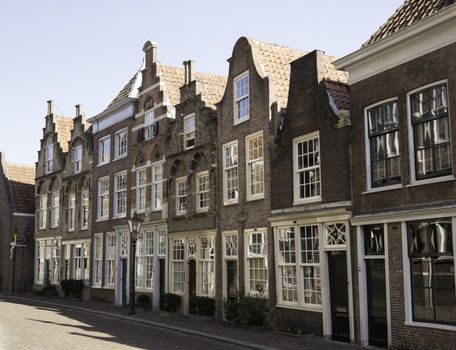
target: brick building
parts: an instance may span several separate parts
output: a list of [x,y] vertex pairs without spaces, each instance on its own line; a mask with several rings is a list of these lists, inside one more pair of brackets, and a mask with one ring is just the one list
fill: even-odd
[[452,1],[418,1],[407,0],[396,12],[360,49],[336,62],[336,66],[350,73],[353,159],[353,217],[351,221],[356,229],[352,235],[352,255],[358,271],[354,276],[355,308],[358,341],[363,345],[387,346],[391,345],[425,349],[432,348],[444,348],[454,343],[456,332],[455,264],[456,220],[455,184],[456,126],[452,112],[456,110],[456,4]]
[[138,88],[141,83],[141,75],[139,70],[111,102],[104,111],[88,119],[92,125],[93,141],[93,160],[91,166],[92,185],[90,190],[91,214],[91,228],[93,247],[92,254],[91,299],[111,302],[120,305],[128,304],[129,292],[129,239],[130,235],[127,221],[130,216],[132,177],[130,170],[132,159],[131,149],[132,139],[131,125],[137,112],[137,104]]
[[275,120],[275,141],[272,145],[271,156],[271,207],[272,211],[270,219],[273,230],[276,285],[277,324],[279,328],[322,335],[345,341],[354,340],[354,325],[351,276],[352,272],[349,237],[351,209],[350,172],[350,141],[349,98],[346,73],[335,69],[331,62],[335,59],[319,51],[313,51],[291,63],[291,76],[287,107]]
[[28,165],[6,162],[4,153],[0,153],[0,291],[13,293],[16,292],[27,292],[31,291],[33,284],[33,275],[34,239],[33,241],[35,212],[34,205],[34,195],[35,169],[33,165]]
[[184,61],[185,70],[181,70],[180,100],[176,107],[176,118],[168,123],[166,159],[168,166],[168,205],[169,267],[170,273],[169,290],[182,296],[183,313],[194,312],[190,306],[189,300],[195,296],[204,296],[215,297],[215,245],[216,223],[216,167],[217,163],[216,152],[217,121],[215,107],[215,103],[220,100],[225,88],[226,78],[204,73],[196,72],[194,61]]
[[[37,216],[35,227],[35,275],[34,284],[39,288],[51,285],[58,287],[62,279],[76,279],[85,281],[85,285],[89,286],[90,262],[90,247],[89,199],[90,177],[92,150],[91,133],[83,115],[81,105],[76,105],[76,118],[58,116],[54,114],[53,101],[48,101],[48,112],[43,130],[43,136],[36,166],[36,178],[35,201]],[[83,297],[87,299],[89,295],[89,289],[85,288]]]
[[271,212],[271,185],[270,143],[273,138],[273,116],[277,116],[279,110],[287,105],[290,71],[290,62],[306,54],[301,51],[242,37],[235,44],[229,63],[229,73],[226,88],[222,99],[218,105],[217,142],[217,208],[218,212],[216,246],[216,293],[218,316],[221,317],[223,309],[222,303],[224,298],[237,294],[259,294],[270,299],[273,305],[276,298],[274,264],[273,234],[268,220]]

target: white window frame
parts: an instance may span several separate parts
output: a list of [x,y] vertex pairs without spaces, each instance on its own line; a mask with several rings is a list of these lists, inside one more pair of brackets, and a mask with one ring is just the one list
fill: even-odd
[[[109,184],[110,181],[109,176],[105,176],[98,179],[98,187],[97,192],[98,196],[97,201],[97,219],[100,220],[107,220],[109,217],[109,205],[110,207],[109,189],[110,185]],[[107,209],[103,207],[106,211],[102,211],[102,204],[106,204]],[[106,189],[103,193],[102,191],[103,187]],[[101,183],[105,182],[105,184]]]
[[[403,187],[402,183],[396,184],[387,185],[378,187],[372,187],[371,160],[370,148],[369,129],[369,120],[368,111],[381,105],[396,102],[396,104],[398,100],[397,96],[392,98],[386,99],[375,103],[364,108],[364,127],[365,145],[366,173],[366,186],[367,184],[366,192],[377,192],[391,190]],[[398,152],[401,152],[400,148]],[[402,173],[401,176],[402,179]]]
[[107,164],[110,162],[111,147],[111,136],[109,135],[104,137],[99,140],[98,155],[98,166],[102,165]]
[[[210,202],[210,180],[209,171],[204,171],[196,174],[196,211],[199,212],[206,212],[209,210]],[[207,201],[207,205],[205,206],[201,206],[201,201]],[[200,183],[201,179],[203,179],[203,178],[207,179],[204,183]]]
[[[188,184],[187,177],[183,177],[177,178],[175,182],[175,187],[176,209],[176,215],[183,215],[187,214],[188,208]],[[184,187],[180,188],[178,186],[185,183],[185,193],[184,193],[180,191],[184,189]],[[185,206],[185,209],[182,208]]]
[[[170,284],[172,292],[181,295],[185,294],[185,282],[186,278],[185,273],[185,261],[186,255],[185,251],[187,247],[186,240],[185,238],[174,238],[170,240],[171,244],[170,250],[171,270],[171,282]],[[175,244],[176,242],[180,242],[180,245]],[[179,246],[179,250],[174,249]],[[181,268],[177,269],[178,265]],[[182,277],[180,279],[175,277]],[[182,252],[182,258],[180,255]],[[178,286],[180,288],[175,288]]]
[[[322,188],[321,165],[321,140],[319,134],[319,130],[314,132],[310,133],[297,137],[293,139],[293,178],[294,196],[294,200],[293,205],[295,205],[314,202],[318,202],[322,200]],[[298,162],[298,145],[302,142],[304,142],[317,138],[319,143],[319,149],[318,149],[320,161],[318,167],[316,166],[304,168],[300,170]],[[318,169],[320,175],[319,186],[319,190],[320,194],[315,196],[310,197],[300,198],[300,194],[299,171],[307,171],[304,169]]]
[[[183,122],[184,138],[183,143],[184,141],[184,150],[188,150],[193,148],[195,147],[196,135],[196,120],[195,115],[193,112],[192,114],[185,116]],[[189,119],[193,119],[193,129],[188,130],[188,125],[187,123]],[[186,144],[190,141],[193,141],[193,144],[189,146]]]
[[[239,163],[238,140],[235,140],[224,144],[222,148],[223,172],[223,199],[224,205],[228,205],[235,204],[239,202]],[[236,177],[237,187],[236,194],[235,198],[228,199],[228,172],[236,168]],[[228,167],[226,165],[226,149],[231,148],[232,146],[236,150],[236,154],[235,158],[232,154],[233,159],[235,159],[235,164]]]
[[76,194],[71,192],[68,196],[68,200],[67,219],[67,227],[68,231],[74,231],[75,227],[75,220],[76,200]]
[[81,230],[83,230],[88,229],[90,206],[89,190],[85,190],[81,192],[80,215],[80,226]]
[[[245,252],[244,256],[245,268],[245,290],[247,294],[259,295],[266,298],[268,297],[269,280],[268,253],[268,237],[267,228],[263,227],[263,228],[248,229],[244,230],[244,246]],[[254,259],[264,259],[264,264],[266,272],[266,279],[265,286],[263,292],[261,295],[257,289],[253,290],[250,287],[251,278],[250,269],[251,264]],[[254,245],[251,241],[251,236],[255,235],[260,234],[262,237],[262,249],[260,253],[251,252],[249,247]]]
[[[249,72],[248,70],[244,72],[233,78],[233,117],[234,125],[237,125],[250,119],[250,81]],[[247,94],[237,97],[237,82],[247,77],[248,90]],[[242,118],[238,118],[239,110],[239,103],[247,98],[248,114]]]
[[60,214],[60,192],[58,191],[53,191],[51,194],[51,219],[50,226],[51,228],[55,228],[59,226]]
[[103,246],[104,248],[103,239],[103,233],[95,233],[93,241],[93,280],[92,282],[94,286],[101,286],[103,279]]
[[165,162],[162,161],[152,164],[152,179],[151,177],[152,185],[152,189],[151,193],[152,197],[151,199],[152,211],[158,211],[162,210],[163,206],[163,194],[164,172],[164,163]]
[[105,285],[109,288],[114,288],[116,281],[116,263],[117,241],[117,237],[116,233],[106,233],[105,247],[106,251],[105,258]]
[[147,188],[149,184],[147,181],[147,177],[148,169],[143,167],[144,168],[140,168],[136,169],[136,203],[135,207],[137,212],[140,213],[144,213],[146,208],[147,200]]
[[50,144],[45,147],[45,174],[48,174],[52,172],[53,171],[54,151],[54,144]]
[[[245,139],[246,164],[246,177],[247,201],[262,199],[264,198],[265,179],[264,176],[264,142],[263,131],[262,130],[246,136]],[[252,166],[257,163],[261,163],[262,167],[261,172],[261,179],[262,192],[252,194]],[[261,138],[262,156],[258,158],[250,159],[250,142],[252,139]]]
[[128,128],[123,128],[115,133],[115,160],[127,157],[128,149]]
[[[114,175],[114,215],[113,213],[114,218],[126,217],[127,213],[128,196],[127,191],[127,181],[128,183],[127,175],[127,171],[122,171],[115,174]],[[124,188],[119,189],[119,180],[124,176]],[[125,202],[124,206],[124,210],[120,210],[123,208],[119,205],[119,201],[123,201]]]
[[44,240],[36,240],[35,251],[35,274],[34,278],[36,283],[39,284],[43,284],[44,280],[45,251],[45,247],[46,241]]
[[[452,160],[451,169],[451,174],[438,176],[422,179],[417,179],[416,176],[415,150],[414,133],[411,116],[412,108],[410,100],[412,95],[420,91],[428,89],[438,85],[446,84],[447,96],[450,96],[448,80],[444,78],[444,80],[437,81],[420,87],[411,91],[406,94],[407,106],[407,117],[408,137],[409,153],[410,175],[410,183],[408,186],[422,185],[427,184],[455,180],[454,173],[454,165]],[[451,124],[452,126],[450,104],[448,101],[448,109],[449,127],[450,151],[450,160],[453,156],[451,151],[452,146]]]
[[48,195],[46,194],[44,194],[39,197],[39,229],[46,229],[47,221],[47,203]]
[[83,151],[83,147],[81,144],[73,149],[74,167],[74,173],[76,174],[81,172],[82,170],[82,165]]
[[[73,278],[76,279],[82,280],[86,282],[89,278],[89,273],[90,269],[89,265],[90,255],[90,242],[79,242],[73,245]],[[81,254],[76,256],[77,248],[81,249]]]
[[[199,280],[199,287],[196,289],[199,290],[199,295],[212,297],[215,296],[215,236],[203,236],[199,238],[199,242],[198,246],[199,252],[198,256],[199,272],[200,277]],[[203,242],[208,245],[205,247],[203,247]]]
[[[276,284],[277,302],[278,306],[290,307],[314,311],[323,311],[323,281],[322,270],[323,266],[322,261],[322,245],[325,242],[322,242],[321,226],[315,223],[310,223],[295,225],[295,224],[280,226],[276,226],[274,229],[274,237],[276,280]],[[302,261],[302,256],[303,248],[301,240],[301,235],[300,231],[301,227],[316,228],[317,232],[316,238],[318,239],[318,248],[314,250],[319,256],[319,263],[306,263]],[[306,290],[303,275],[303,270],[307,266],[315,267],[319,269],[319,274],[320,296],[321,304],[306,303],[304,295]],[[283,301],[281,285],[282,281],[281,267],[288,266],[295,267],[295,275],[297,286],[297,301]],[[294,239],[295,240],[294,245],[295,263],[281,263],[281,251],[279,245],[279,229],[289,230],[287,229],[293,229],[295,234]]]
[[155,113],[154,108],[156,107],[153,107],[145,112],[144,115],[144,138],[145,140],[149,140],[154,138],[154,133],[153,126],[155,122]]

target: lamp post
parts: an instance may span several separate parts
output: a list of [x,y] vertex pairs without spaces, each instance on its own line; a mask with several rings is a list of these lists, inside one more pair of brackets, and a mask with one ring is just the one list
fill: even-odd
[[140,231],[143,220],[138,215],[135,211],[133,215],[128,221],[128,223],[130,234],[130,290],[129,315],[135,315],[135,289],[136,267],[135,259],[136,257],[136,245],[139,231]]

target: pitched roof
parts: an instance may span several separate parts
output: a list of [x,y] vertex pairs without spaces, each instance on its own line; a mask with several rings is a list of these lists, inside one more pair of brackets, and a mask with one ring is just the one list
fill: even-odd
[[363,47],[367,46],[387,37],[419,21],[436,13],[449,6],[454,4],[456,0],[406,0],[384,24],[371,36],[369,40],[364,43]]
[[[274,85],[276,98],[281,107],[287,107],[290,80],[291,62],[307,54],[308,52],[275,44],[266,43],[249,38],[247,38],[259,60],[260,66],[264,71],[264,74],[270,77]],[[323,58],[325,66],[325,77],[334,81],[346,83],[347,79],[347,73],[336,70],[332,63],[336,58],[324,54]]]
[[[201,97],[203,101],[205,101],[207,106],[215,107],[215,104],[220,101],[223,95],[227,79],[224,77],[208,73],[196,72],[195,80],[201,83],[200,87]],[[166,93],[170,103],[174,106],[180,102],[180,88],[185,84],[185,74],[184,69],[160,64],[158,64],[161,80],[164,84]]]
[[4,163],[5,167],[5,175],[8,180],[12,197],[14,209],[15,212],[26,213],[34,213],[34,203],[35,169],[35,165],[30,165],[13,163]]
[[129,97],[137,97],[137,87],[140,82],[142,78],[141,74],[139,69],[133,76],[132,76],[128,82],[119,92],[115,98],[111,101],[107,107],[108,108],[109,108],[121,101]]
[[53,119],[55,126],[55,131],[57,134],[57,140],[63,152],[67,152],[68,150],[68,143],[71,139],[71,131],[73,127],[73,119],[70,117],[56,116],[55,115]]

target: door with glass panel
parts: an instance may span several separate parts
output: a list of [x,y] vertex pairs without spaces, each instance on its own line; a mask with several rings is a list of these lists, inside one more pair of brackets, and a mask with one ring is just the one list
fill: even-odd
[[364,227],[364,255],[366,267],[367,300],[368,316],[369,345],[386,348],[388,343],[388,332],[386,294],[385,263],[385,249],[384,230],[383,225],[369,225]]

